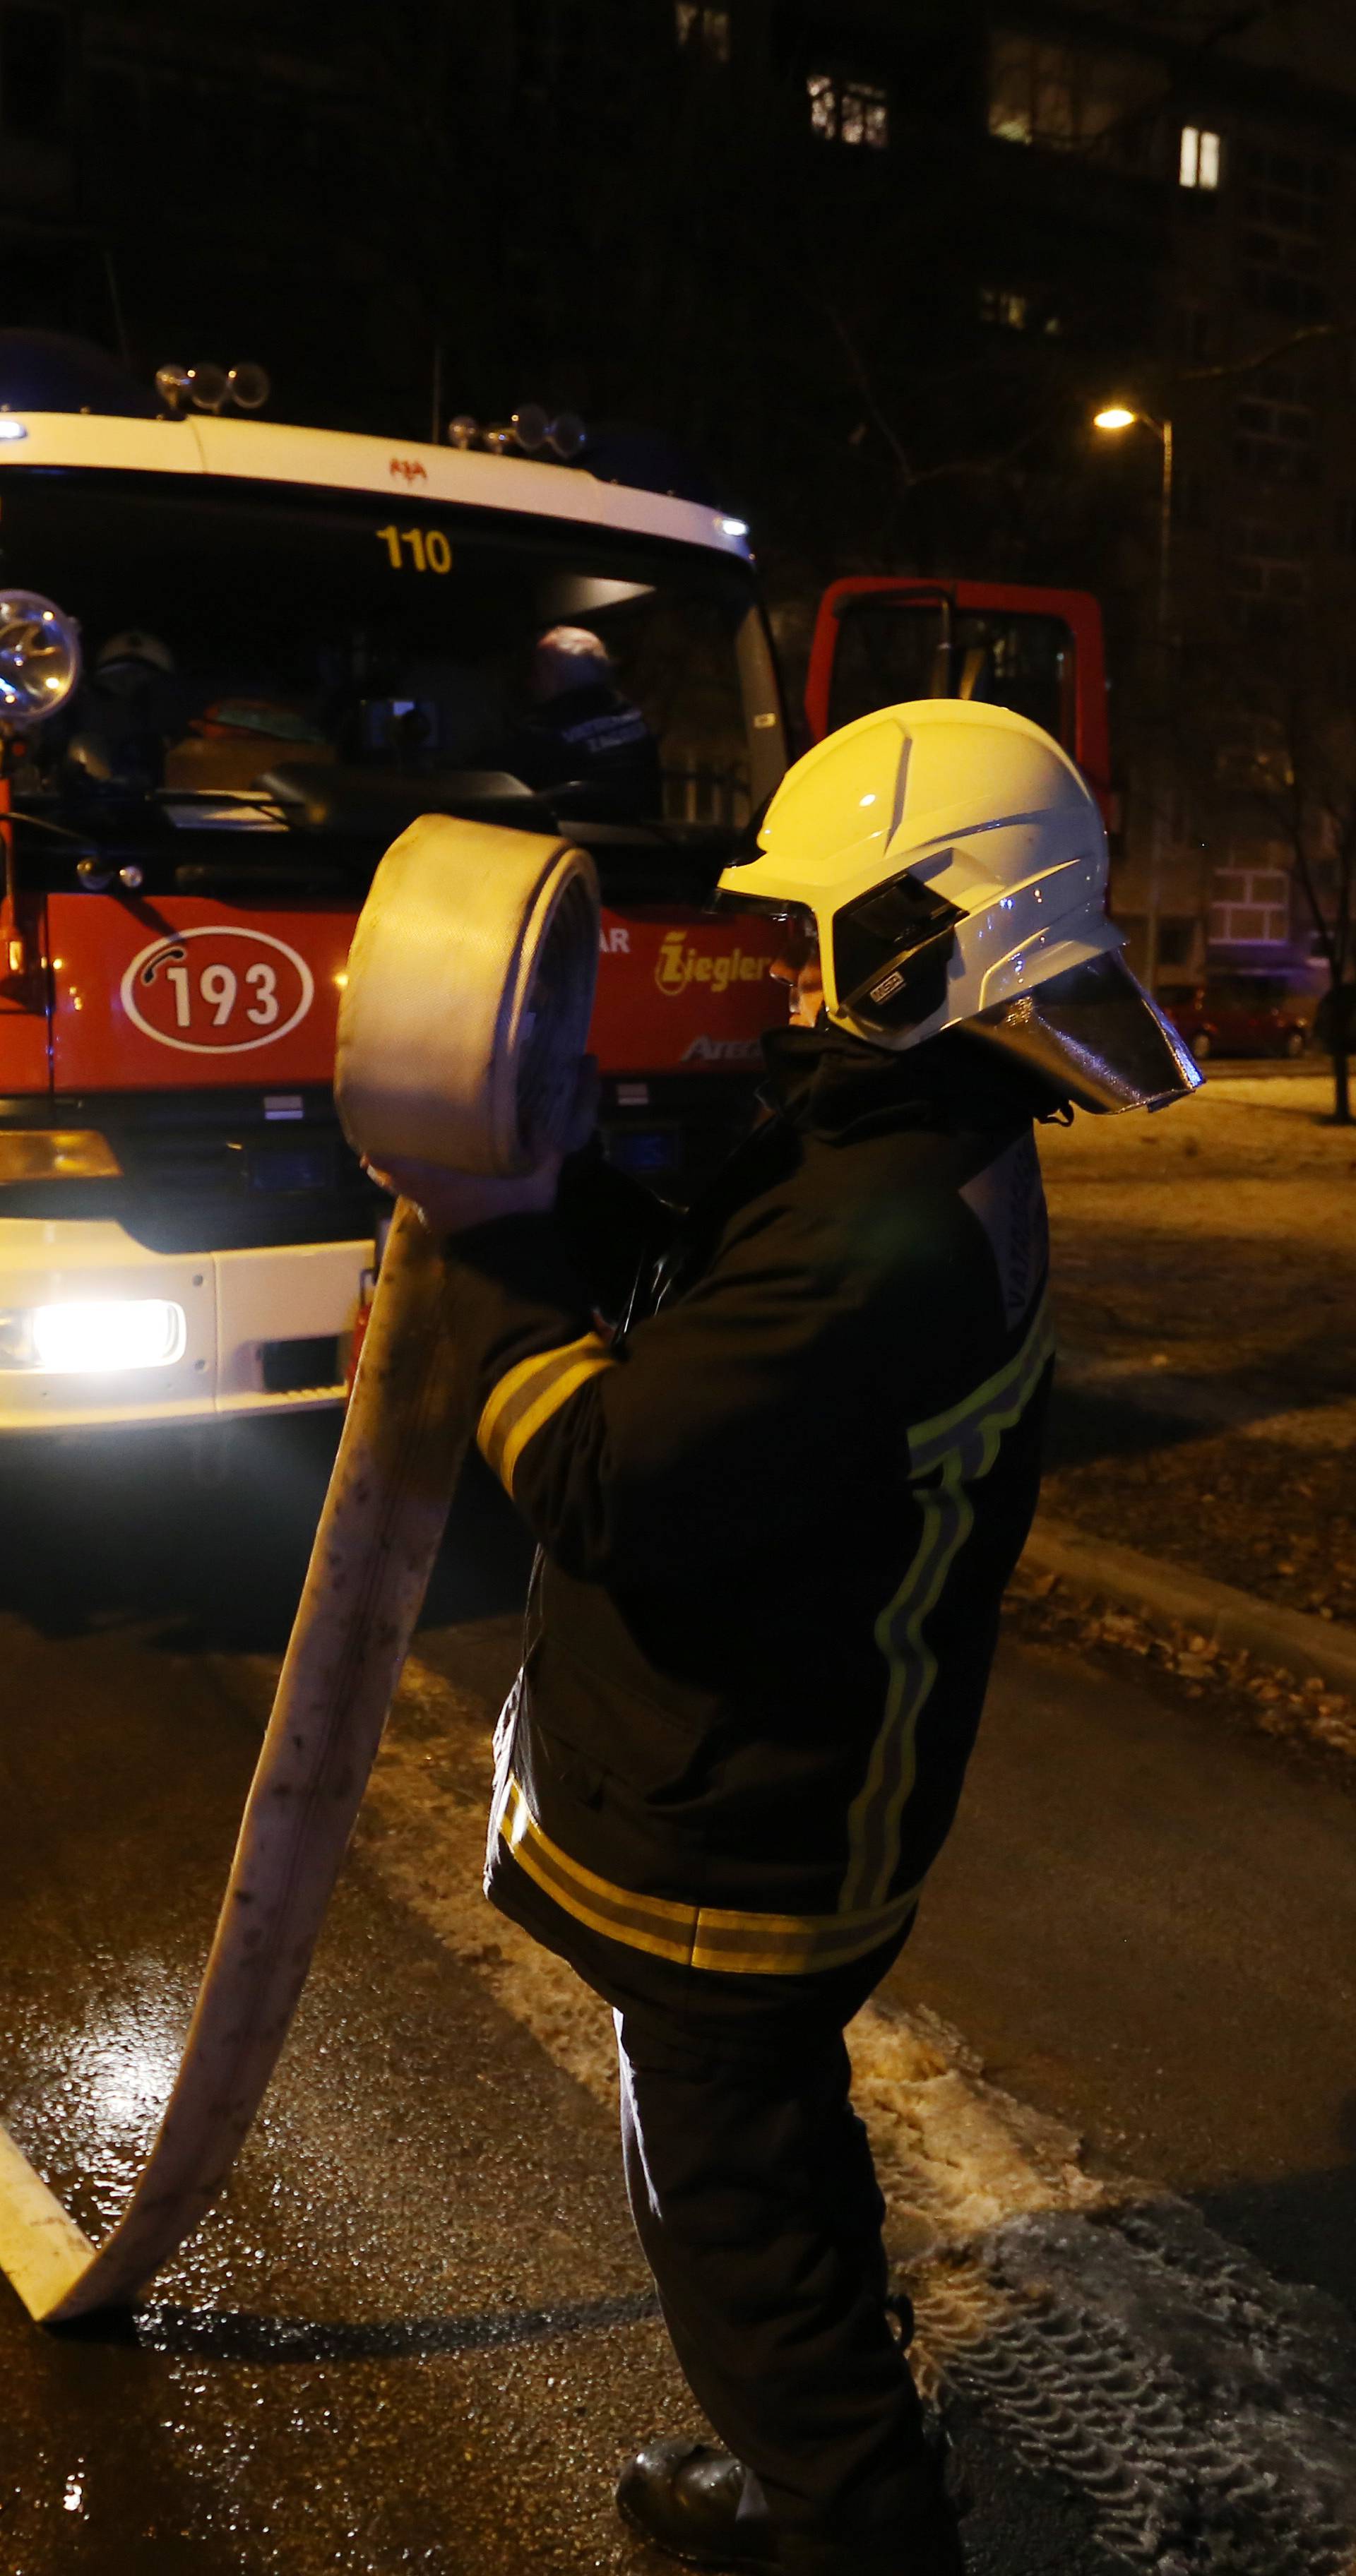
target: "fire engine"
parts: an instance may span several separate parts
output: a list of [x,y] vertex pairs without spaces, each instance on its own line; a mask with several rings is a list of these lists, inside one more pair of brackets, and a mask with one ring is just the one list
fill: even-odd
[[[100,352],[26,333],[0,333],[0,1433],[197,1422],[321,1407],[340,1401],[384,1205],[343,1143],[330,1094],[335,1022],[354,922],[377,859],[415,816],[430,810],[566,834],[594,857],[605,896],[594,1044],[604,1076],[602,1123],[610,1155],[681,1198],[744,1123],[761,1034],[785,1009],[768,975],[776,929],[707,913],[714,879],[785,770],[788,749],[779,682],[743,522],[703,503],[582,470],[579,425],[526,410],[500,430],[455,419],[447,446],[307,429],[251,417],[268,391],[259,369],[164,369],[144,391]],[[834,584],[819,607],[804,713],[810,741],[878,705],[934,694],[992,697],[1043,722],[1077,758],[1111,818],[1100,612],[1086,594],[959,581],[860,577]]]
[[765,1027],[785,1010],[767,972],[776,930],[708,916],[704,902],[739,833],[782,775],[787,753],[779,685],[743,523],[699,502],[604,480],[568,460],[578,431],[529,415],[487,439],[459,420],[449,446],[287,426],[255,417],[259,371],[165,370],[145,394],[101,357],[0,335],[0,735],[4,736],[3,907],[0,913],[0,1433],[199,1422],[335,1403],[383,1205],[339,1135],[330,1088],[336,1014],[354,922],[377,858],[414,816],[430,810],[563,833],[594,856],[605,896],[595,1028],[610,1152],[675,1191],[726,1141]]

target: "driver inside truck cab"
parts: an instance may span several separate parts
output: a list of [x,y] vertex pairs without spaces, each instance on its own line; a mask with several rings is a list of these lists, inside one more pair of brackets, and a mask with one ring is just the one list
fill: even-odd
[[529,787],[546,790],[579,784],[591,789],[587,809],[627,819],[652,818],[663,812],[659,746],[642,711],[618,689],[612,656],[596,633],[583,627],[557,625],[538,637],[530,658],[527,683],[528,705],[512,727],[507,754],[507,767]]

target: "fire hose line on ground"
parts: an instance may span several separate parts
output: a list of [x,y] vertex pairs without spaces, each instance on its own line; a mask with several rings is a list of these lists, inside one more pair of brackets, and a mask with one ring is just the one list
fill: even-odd
[[[456,1320],[447,1264],[411,1204],[398,1203],[347,1417],[180,2066],[146,2166],[111,2236],[97,2249],[74,2223],[11,2138],[0,2128],[0,2266],[35,2319],[52,2326],[132,2302],[198,2223],[227,2177],[256,2114],[295,2012],[428,1582],[473,1424],[472,1390],[458,1367]],[[592,1005],[598,948],[598,890],[590,860],[555,838],[423,816],[382,860],[355,935],[339,1027],[336,1092],[349,1139],[380,1168],[385,1157],[486,1174],[522,1172],[567,1140]]]

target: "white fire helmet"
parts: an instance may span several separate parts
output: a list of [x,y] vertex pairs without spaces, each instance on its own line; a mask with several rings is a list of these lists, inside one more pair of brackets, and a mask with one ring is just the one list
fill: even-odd
[[1107,851],[1099,808],[1073,761],[1045,731],[1019,714],[989,704],[941,698],[906,703],[866,716],[829,737],[792,766],[771,801],[753,855],[725,868],[718,887],[722,905],[809,919],[818,935],[827,1019],[878,1048],[905,1051],[960,1023],[1045,1077],[1061,1095],[1094,1112],[1160,1106],[1197,1088],[1202,1078],[1187,1047],[1123,963],[1121,935],[1106,915]]

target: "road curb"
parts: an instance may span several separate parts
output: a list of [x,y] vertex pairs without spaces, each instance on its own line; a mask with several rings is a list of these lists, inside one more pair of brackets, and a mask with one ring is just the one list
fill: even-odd
[[1034,1525],[1021,1561],[1027,1572],[1053,1575],[1076,1591],[1149,1616],[1167,1619],[1189,1628],[1228,1650],[1245,1650],[1259,1662],[1305,1679],[1317,1678],[1329,1688],[1356,1701],[1356,1633],[1152,1557],[1089,1536],[1072,1525],[1040,1515]]

